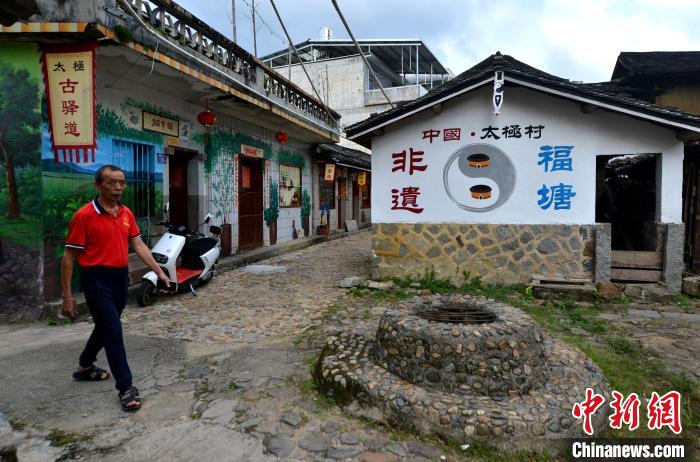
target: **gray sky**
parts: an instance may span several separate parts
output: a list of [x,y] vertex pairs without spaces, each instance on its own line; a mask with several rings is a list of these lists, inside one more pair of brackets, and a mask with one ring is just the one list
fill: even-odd
[[[421,38],[446,67],[458,74],[497,51],[504,53],[542,70],[564,78],[589,82],[609,80],[617,55],[622,51],[639,51],[700,50],[700,0],[452,0],[337,0],[356,38]],[[294,43],[310,39],[318,39],[321,26],[330,26],[334,38],[349,38],[333,7],[331,0],[275,0]],[[259,15],[256,19],[258,57],[287,47],[283,32],[268,0],[255,0]],[[231,37],[231,0],[175,0],[181,5],[225,35]],[[253,53],[251,10],[252,0],[236,0],[237,43]]]

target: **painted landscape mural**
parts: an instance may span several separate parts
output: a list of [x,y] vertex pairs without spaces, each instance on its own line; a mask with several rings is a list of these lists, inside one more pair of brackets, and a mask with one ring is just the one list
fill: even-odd
[[35,317],[42,305],[41,268],[40,254],[42,230],[42,190],[40,157],[41,153],[40,117],[42,89],[38,50],[35,44],[0,44],[0,127],[0,232],[0,321]]
[[[42,121],[42,161],[43,174],[45,253],[45,289],[48,300],[60,296],[59,287],[60,258],[63,252],[63,242],[70,219],[77,210],[96,196],[93,181],[95,172],[102,166],[108,164],[117,165],[125,171],[128,185],[123,201],[134,212],[145,242],[150,246],[150,225],[162,219],[163,197],[163,164],[157,161],[164,142],[164,135],[128,127],[121,114],[99,103],[97,107],[97,148],[94,161],[77,163],[69,162],[56,162],[51,147],[48,119]],[[126,113],[127,108],[140,103],[126,99],[119,112]]]

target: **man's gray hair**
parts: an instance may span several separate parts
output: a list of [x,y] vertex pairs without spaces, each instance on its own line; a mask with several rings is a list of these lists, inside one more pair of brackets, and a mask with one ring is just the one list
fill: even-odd
[[104,181],[103,172],[106,170],[118,171],[124,173],[125,175],[125,172],[119,167],[114,165],[108,164],[109,165],[104,165],[98,169],[95,173],[94,178],[95,183],[100,184]]

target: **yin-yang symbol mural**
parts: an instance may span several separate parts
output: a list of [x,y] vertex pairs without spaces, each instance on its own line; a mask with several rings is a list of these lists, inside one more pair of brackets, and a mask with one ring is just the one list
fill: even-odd
[[509,157],[501,150],[491,145],[485,144],[472,144],[459,148],[446,162],[443,173],[443,181],[446,192],[452,201],[464,210],[472,212],[484,212],[495,209],[507,201],[513,192],[516,181],[516,173],[515,168]]

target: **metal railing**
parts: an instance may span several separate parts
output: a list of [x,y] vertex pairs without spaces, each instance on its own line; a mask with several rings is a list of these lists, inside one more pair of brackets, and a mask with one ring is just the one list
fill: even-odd
[[[268,98],[276,97],[280,102],[312,117],[334,128],[338,126],[338,120],[330,115],[319,102],[304,93],[301,89],[270,69],[264,66],[251,54],[171,0],[126,0],[129,5],[149,24],[161,34],[202,55],[231,71],[235,75],[242,77],[246,85],[261,86]],[[258,69],[262,74],[262,82],[258,82]]]

